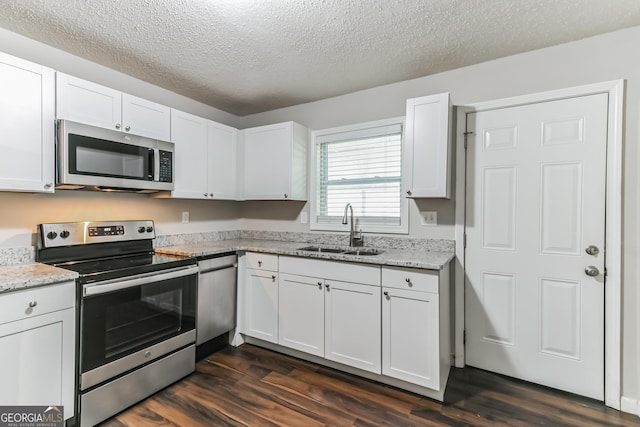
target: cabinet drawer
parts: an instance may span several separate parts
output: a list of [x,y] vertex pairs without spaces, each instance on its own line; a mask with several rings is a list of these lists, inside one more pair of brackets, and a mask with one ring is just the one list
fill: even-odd
[[439,293],[439,276],[438,271],[388,267],[382,268],[382,286],[387,287],[401,289],[408,289],[418,291],[435,293]]
[[65,283],[11,292],[0,296],[0,305],[2,309],[0,312],[0,324],[15,321],[48,313],[76,306],[75,305],[75,282],[65,282]]
[[380,266],[360,264],[348,262],[318,260],[302,258],[281,256],[279,263],[280,271],[282,272],[311,277],[321,277],[325,279],[364,284],[376,286],[380,286]]
[[276,255],[259,253],[247,252],[246,255],[246,268],[258,270],[274,271],[278,271],[278,256]]

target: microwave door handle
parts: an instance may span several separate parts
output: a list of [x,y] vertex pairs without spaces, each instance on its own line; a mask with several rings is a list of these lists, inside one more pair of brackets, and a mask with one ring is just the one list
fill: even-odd
[[89,284],[83,286],[83,297],[102,294],[110,292],[153,283],[155,282],[193,275],[198,273],[198,265],[185,268],[176,269],[161,273],[156,272],[143,274],[124,278],[113,279]]
[[159,157],[158,149],[149,149],[149,156],[151,157],[148,163],[148,174],[149,180],[154,181],[158,181],[159,177],[155,175],[159,170]]

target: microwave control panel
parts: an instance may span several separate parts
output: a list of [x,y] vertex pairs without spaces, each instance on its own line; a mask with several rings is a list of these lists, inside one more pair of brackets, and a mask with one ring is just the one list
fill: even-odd
[[160,182],[172,182],[172,155],[173,153],[169,151],[159,150],[159,174],[158,178]]

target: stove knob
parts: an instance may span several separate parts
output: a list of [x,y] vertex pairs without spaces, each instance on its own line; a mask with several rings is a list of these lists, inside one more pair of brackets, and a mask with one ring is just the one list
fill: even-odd
[[145,228],[144,226],[140,226],[138,229],[139,234],[140,233],[144,233],[145,232]]
[[147,233],[148,232],[152,232],[153,231],[153,227],[149,226],[146,228]]
[[57,233],[55,231],[52,231],[48,232],[46,236],[47,236],[47,238],[52,240],[56,238],[57,237]]
[[68,238],[70,234],[69,231],[65,230],[64,230],[60,232],[60,237],[64,239]]

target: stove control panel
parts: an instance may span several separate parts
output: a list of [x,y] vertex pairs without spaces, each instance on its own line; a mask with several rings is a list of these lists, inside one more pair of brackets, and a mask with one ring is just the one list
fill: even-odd
[[111,242],[115,242],[135,240],[149,240],[155,238],[155,230],[153,221],[149,220],[142,221],[126,221],[108,222],[104,221],[46,224],[40,224],[38,227],[38,247],[45,248]]

